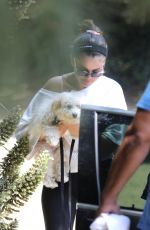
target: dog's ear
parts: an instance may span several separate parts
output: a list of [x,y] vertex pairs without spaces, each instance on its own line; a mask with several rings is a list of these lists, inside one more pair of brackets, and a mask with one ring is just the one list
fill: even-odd
[[47,120],[49,120],[49,124],[53,125],[57,125],[59,122],[58,118],[57,117],[57,111],[61,106],[61,101],[60,100],[56,100],[52,103],[49,115],[49,119]]
[[53,102],[51,108],[51,112],[55,114],[55,111],[59,109],[61,106],[61,101],[59,100],[57,100]]
[[43,123],[45,125],[54,125],[58,124],[57,114],[57,110],[60,108],[61,104],[60,100],[55,100],[52,104],[51,106],[45,115],[44,114]]

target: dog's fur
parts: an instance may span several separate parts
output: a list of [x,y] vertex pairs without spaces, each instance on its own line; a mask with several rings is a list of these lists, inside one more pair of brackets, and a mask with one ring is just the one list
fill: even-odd
[[51,105],[50,109],[44,117],[43,122],[43,124],[53,125],[57,125],[59,122],[63,121],[64,123],[71,124],[79,123],[80,113],[80,107],[79,98],[78,98],[74,96],[70,93],[62,93],[60,97],[53,101],[52,105]]
[[43,134],[46,138],[47,142],[53,145],[56,145],[58,142],[60,136],[59,135],[58,125],[62,122],[68,124],[79,124],[80,116],[80,106],[79,99],[70,93],[62,93],[60,96],[60,97],[53,101],[52,105],[43,118],[42,123],[42,136]]
[[[34,140],[35,133],[44,138],[49,145],[53,148],[58,144],[60,136],[58,127],[59,123],[63,122],[65,124],[79,124],[80,118],[80,100],[78,96],[74,93],[66,92],[65,93],[61,93],[60,96],[55,99],[54,100],[51,105],[49,109],[43,116],[41,122],[37,122],[34,126],[30,131],[30,140],[32,140],[32,136]],[[33,150],[30,158],[36,153]],[[37,149],[35,145],[35,149],[37,153]]]
[[[52,105],[43,117],[41,122],[39,122],[35,128],[30,132],[30,138],[32,149],[32,150],[28,156],[27,159],[31,159],[32,157],[36,158],[43,150],[49,152],[51,158],[48,163],[48,170],[45,176],[44,182],[45,186],[53,188],[58,186],[56,181],[60,181],[60,151],[58,145],[60,136],[58,128],[58,124],[61,122],[68,124],[79,124],[80,118],[80,107],[79,98],[74,95],[76,94],[66,93],[62,93],[59,98],[53,101]],[[65,139],[63,140],[64,146],[64,181],[68,181],[69,163],[70,143]],[[37,132],[39,137],[43,137],[45,141],[41,142],[41,141],[36,142],[36,143],[33,148],[32,143],[32,138],[34,141],[35,132],[37,136]]]

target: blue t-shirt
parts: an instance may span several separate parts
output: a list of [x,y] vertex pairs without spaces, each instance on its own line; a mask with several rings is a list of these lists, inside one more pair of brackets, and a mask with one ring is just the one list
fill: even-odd
[[137,105],[137,107],[142,109],[150,111],[150,80],[142,96],[138,102]]

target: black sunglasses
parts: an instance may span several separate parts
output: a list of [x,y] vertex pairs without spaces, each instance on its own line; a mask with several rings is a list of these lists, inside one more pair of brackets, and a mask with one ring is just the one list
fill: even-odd
[[103,75],[102,71],[100,70],[94,70],[90,72],[91,71],[85,70],[84,70],[76,68],[76,73],[78,76],[89,77],[87,76],[95,77],[99,77]]
[[74,58],[74,62],[75,74],[76,72],[77,76],[86,77],[90,76],[93,77],[99,77],[103,75],[103,71],[99,68],[96,69],[92,71],[91,72],[87,70],[87,69],[82,66],[78,65],[75,59]]

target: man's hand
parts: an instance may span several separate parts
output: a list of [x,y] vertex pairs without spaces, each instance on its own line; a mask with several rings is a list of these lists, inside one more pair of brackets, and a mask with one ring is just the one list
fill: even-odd
[[108,201],[109,200],[105,199],[103,200],[102,198],[102,202],[96,213],[96,216],[98,216],[102,213],[115,213],[119,214],[120,213],[120,209],[118,205],[116,200],[113,199]]

